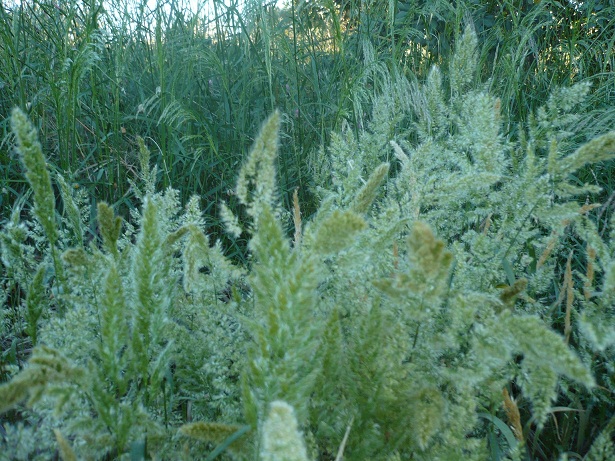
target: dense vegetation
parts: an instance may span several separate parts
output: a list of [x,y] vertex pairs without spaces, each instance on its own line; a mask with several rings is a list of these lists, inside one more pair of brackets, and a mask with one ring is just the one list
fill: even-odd
[[195,13],[176,2],[148,4],[33,0],[0,6],[1,209],[0,408],[0,459],[384,459],[615,460],[615,230],[613,217],[615,136],[615,7],[614,2],[370,1],[321,0],[289,3],[283,8],[261,2],[225,4],[214,0]]

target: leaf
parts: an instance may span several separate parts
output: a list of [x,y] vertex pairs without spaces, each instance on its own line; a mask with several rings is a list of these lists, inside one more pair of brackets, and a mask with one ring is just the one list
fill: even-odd
[[478,413],[478,416],[489,421],[493,423],[502,434],[505,438],[508,444],[511,449],[515,447],[518,443],[510,427],[503,421],[499,418],[493,415],[486,413]]
[[217,456],[221,454],[235,442],[240,439],[243,435],[247,433],[251,430],[251,426],[247,425],[244,425],[215,448],[207,457],[204,461],[209,461],[214,460]]
[[502,261],[502,265],[508,280],[509,285],[512,286],[514,285],[516,280],[512,266],[508,260],[507,258],[503,258]]
[[142,440],[138,440],[131,443],[130,448],[130,461],[142,461],[146,459],[146,441]]

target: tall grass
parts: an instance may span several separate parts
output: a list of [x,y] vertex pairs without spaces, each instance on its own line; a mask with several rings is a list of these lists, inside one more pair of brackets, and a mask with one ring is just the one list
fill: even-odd
[[[0,223],[17,218],[9,213],[32,199],[13,150],[8,116],[14,106],[22,107],[36,126],[50,169],[63,175],[72,189],[88,197],[90,214],[89,239],[97,239],[95,198],[109,203],[129,222],[140,198],[133,185],[140,172],[138,135],[144,139],[158,168],[158,185],[177,187],[181,204],[197,193],[206,216],[209,235],[222,240],[226,253],[235,261],[245,261],[247,237],[224,234],[219,205],[223,200],[234,212],[241,206],[234,190],[238,168],[243,164],[260,122],[278,108],[282,114],[281,155],[276,158],[281,206],[292,210],[295,190],[305,219],[319,208],[315,177],[320,167],[309,159],[326,158],[333,133],[343,131],[358,140],[369,125],[378,122],[380,95],[410,92],[426,79],[434,63],[447,70],[450,54],[465,23],[474,23],[481,49],[476,77],[498,96],[506,138],[525,142],[519,127],[534,124],[533,116],[557,88],[590,81],[592,87],[574,131],[562,135],[560,146],[566,153],[615,126],[615,6],[612,1],[561,2],[549,1],[432,1],[338,0],[288,1],[282,10],[271,1],[213,0],[194,12],[179,0],[161,0],[151,8],[146,0],[107,2],[100,0],[30,0],[11,4],[0,1]],[[593,215],[600,234],[606,236],[615,194],[615,165],[612,161],[584,167],[574,173],[575,183],[599,185],[603,191],[583,197],[589,203],[604,203]],[[529,438],[535,458],[549,458],[540,452],[542,444],[574,446],[583,453],[595,436],[584,419],[564,417],[545,423],[550,436]],[[403,115],[390,124],[389,138],[375,148],[391,158],[386,142],[397,137],[418,142],[413,118]],[[586,410],[603,422],[609,417],[597,401],[570,395],[560,401],[562,407]],[[29,353],[29,347],[2,337],[3,363],[19,364]],[[577,256],[570,261],[571,273],[581,280],[589,261]],[[6,292],[7,304],[18,306],[25,295],[18,290]],[[565,243],[577,255],[584,244],[567,234]],[[568,267],[565,256],[556,266],[563,277]],[[558,311],[554,324],[564,326],[566,313]],[[558,300],[560,287],[552,286],[551,298]],[[540,155],[547,156],[546,146],[536,146]],[[408,103],[401,97],[391,103]],[[16,326],[14,338],[23,335]]]
[[[74,183],[127,210],[134,205],[128,183],[135,166],[135,134],[148,138],[160,164],[163,184],[182,183],[184,191],[199,191],[209,204],[221,199],[232,184],[235,169],[245,155],[258,123],[276,107],[286,114],[288,154],[280,159],[280,175],[287,205],[295,187],[306,200],[310,181],[304,162],[309,153],[328,142],[329,132],[339,129],[344,119],[358,128],[372,109],[369,94],[378,82],[366,82],[366,43],[375,49],[375,60],[403,76],[423,78],[433,63],[442,63],[464,19],[474,18],[483,47],[482,74],[491,77],[503,99],[503,111],[509,117],[511,130],[545,99],[551,88],[589,79],[595,84],[592,105],[597,115],[588,121],[587,131],[598,135],[613,116],[613,5],[586,1],[579,9],[546,1],[518,6],[508,2],[430,2],[424,4],[346,1],[291,2],[281,11],[271,2],[214,1],[195,12],[176,1],[160,1],[153,9],[144,1],[115,3],[34,0],[2,8],[0,26],[3,123],[6,140],[6,116],[14,105],[26,108],[39,125],[45,150],[52,153],[52,165],[68,173]],[[1,168],[13,201],[22,192],[4,142]],[[212,225],[217,226],[216,212],[211,208]]]

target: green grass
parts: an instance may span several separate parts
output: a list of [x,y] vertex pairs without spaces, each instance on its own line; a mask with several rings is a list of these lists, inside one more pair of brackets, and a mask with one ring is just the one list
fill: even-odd
[[[96,224],[96,202],[105,201],[128,223],[138,225],[135,214],[142,204],[135,185],[141,171],[138,136],[151,151],[151,163],[157,165],[159,190],[172,186],[179,191],[178,203],[186,204],[195,193],[204,212],[209,239],[220,239],[226,256],[239,265],[252,265],[247,233],[234,238],[225,232],[219,206],[224,201],[241,219],[248,217],[234,190],[239,169],[244,164],[261,122],[277,109],[282,115],[280,154],[276,159],[279,201],[284,210],[293,210],[292,192],[296,191],[304,221],[315,215],[320,206],[322,178],[328,174],[337,132],[345,132],[359,159],[364,151],[383,153],[370,159],[361,179],[382,161],[391,161],[390,177],[400,170],[387,141],[403,139],[408,150],[422,141],[411,99],[436,63],[442,70],[445,89],[451,83],[451,55],[466,23],[474,23],[480,50],[474,83],[498,97],[505,139],[523,144],[524,131],[535,122],[533,116],[555,90],[590,81],[590,94],[576,110],[582,115],[571,125],[560,119],[558,148],[569,155],[584,143],[615,127],[615,7],[612,1],[589,1],[578,4],[543,0],[518,2],[342,0],[290,1],[284,9],[276,9],[272,2],[215,0],[193,13],[174,0],[160,1],[152,10],[145,0],[105,4],[101,1],[31,0],[13,4],[0,2],[0,224],[15,223],[34,200],[14,150],[9,117],[14,106],[23,109],[35,125],[52,175],[60,172],[74,192],[82,194],[86,225],[86,242],[101,239]],[[560,408],[538,433],[531,422],[531,407],[527,401],[520,404],[529,459],[550,459],[559,446],[583,456],[614,414],[607,394],[561,392],[555,405]],[[19,313],[27,292],[3,266],[2,283],[6,294],[0,380],[7,380],[31,354],[32,338]],[[615,192],[615,161],[586,165],[568,178],[577,185],[591,184],[602,188],[578,198],[581,203],[602,203],[589,214],[601,237],[609,236]],[[554,308],[545,316],[556,330],[564,333],[566,309],[558,300],[569,251],[575,281],[582,285],[587,267],[586,242],[569,229],[562,230],[554,283],[542,295]],[[611,365],[594,356],[598,378],[612,380]],[[386,124],[387,132],[362,145],[364,132]],[[389,96],[388,104],[399,109],[395,119],[382,122],[390,114],[382,105],[382,94]],[[538,158],[549,156],[548,145],[535,145]],[[58,213],[68,213],[61,203],[58,199]]]
[[[613,114],[613,7],[589,1],[581,11],[547,2],[526,5],[518,11],[513,4],[486,2],[451,5],[446,0],[416,7],[406,3],[384,3],[385,9],[350,1],[293,3],[283,12],[259,2],[249,2],[240,14],[240,4],[215,1],[195,14],[168,0],[151,11],[145,3],[118,3],[106,10],[100,2],[77,3],[70,1],[51,3],[37,0],[1,11],[2,63],[2,112],[6,115],[14,105],[25,108],[40,127],[43,144],[53,166],[67,173],[73,182],[126,211],[134,205],[127,181],[134,170],[135,135],[147,138],[160,166],[162,184],[181,184],[184,195],[197,191],[210,204],[224,197],[260,123],[275,107],[286,114],[285,154],[280,160],[279,171],[286,204],[290,206],[290,192],[298,187],[303,202],[309,201],[310,178],[304,161],[312,151],[328,143],[330,133],[339,129],[345,119],[356,129],[367,122],[378,81],[369,81],[364,44],[370,42],[375,51],[374,60],[396,74],[423,79],[432,64],[445,61],[464,19],[474,16],[482,46],[481,75],[492,78],[493,91],[501,96],[510,132],[544,101],[552,88],[590,79],[595,89],[589,103],[596,115],[585,131],[592,135],[603,132]],[[9,193],[4,200],[8,204],[23,192],[13,163],[9,161],[8,144],[4,142],[1,167]],[[216,211],[211,209],[212,225],[217,226]]]

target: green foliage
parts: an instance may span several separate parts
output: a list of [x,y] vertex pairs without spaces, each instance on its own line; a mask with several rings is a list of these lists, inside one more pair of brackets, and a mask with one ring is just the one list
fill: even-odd
[[612,418],[610,422],[603,430],[597,438],[585,458],[588,461],[601,461],[611,459],[615,456],[615,445],[613,441],[613,433],[615,424]]
[[[501,388],[513,381],[533,407],[533,422],[540,428],[547,420],[553,401],[558,398],[558,375],[592,387],[595,381],[577,355],[587,357],[585,337],[576,337],[577,354],[568,350],[569,333],[563,338],[547,329],[571,313],[554,314],[548,291],[556,276],[557,244],[569,231],[598,249],[605,264],[613,253],[603,247],[585,208],[570,200],[577,195],[595,192],[592,186],[574,184],[574,175],[587,161],[612,159],[611,132],[569,153],[562,124],[553,130],[542,128],[564,120],[578,102],[581,87],[562,92],[550,102],[558,107],[538,112],[544,123],[529,126],[529,138],[515,144],[501,136],[500,101],[474,82],[472,66],[467,64],[456,83],[451,72],[448,91],[435,67],[424,85],[414,87],[408,107],[401,102],[390,112],[411,108],[406,116],[414,119],[419,144],[412,147],[399,138],[392,146],[400,167],[371,216],[369,230],[359,238],[351,252],[332,265],[334,273],[358,274],[331,279],[333,303],[348,318],[358,314],[375,322],[359,329],[362,340],[352,339],[351,321],[344,321],[332,343],[346,350],[361,351],[362,366],[370,369],[365,357],[375,356],[370,380],[376,389],[387,389],[387,375],[400,366],[386,368],[384,357],[397,357],[397,363],[406,363],[414,388],[398,375],[388,378],[399,387],[388,390],[396,404],[416,395],[406,406],[419,406],[425,389],[438,389],[437,397],[430,397],[431,406],[444,409],[435,416],[412,415],[418,423],[392,417],[390,411],[382,421],[369,412],[368,419],[377,422],[383,433],[356,449],[357,456],[384,448],[384,439],[401,443],[409,426],[428,431],[414,440],[418,450],[460,458],[451,447],[478,452],[457,424],[457,414],[475,422],[477,407],[497,408]],[[320,194],[342,205],[341,195],[360,177],[347,174],[349,162],[343,161],[351,150],[362,151],[369,138],[382,136],[381,125],[374,124],[355,141],[344,137],[335,138],[330,150],[330,191]],[[340,395],[356,395],[363,412],[375,398],[379,409],[386,408],[385,390],[362,398],[345,388]],[[366,285],[349,282],[356,279],[371,282],[388,296],[380,300]],[[345,421],[318,434],[340,439]],[[362,338],[379,338],[374,329],[387,331],[391,336],[379,340],[377,349]],[[595,310],[590,302],[576,297],[582,316]],[[332,367],[348,374],[359,372],[339,363],[339,356]],[[405,261],[396,256],[404,239],[408,241]],[[465,36],[458,46],[475,47],[477,42]],[[445,241],[438,241],[426,225],[417,220],[427,221]],[[367,380],[363,374],[347,380],[353,383]],[[476,55],[472,49],[458,51],[459,56]],[[606,357],[600,357],[591,364],[600,367]],[[362,164],[354,162],[353,171],[362,171]],[[342,379],[333,371],[326,380]],[[342,187],[336,187],[336,178],[345,178]],[[598,389],[594,398],[609,398]],[[473,29],[467,28],[464,35],[473,35]],[[606,289],[597,299],[608,296]]]
[[[502,102],[479,80],[481,48],[474,27],[466,26],[444,73],[435,65],[421,82],[380,64],[365,44],[365,72],[352,84],[370,89],[356,93],[355,126],[346,123],[313,158],[315,213],[304,222],[298,194],[293,207],[294,245],[289,238],[284,186],[279,186],[285,160],[279,156],[281,116],[277,111],[265,122],[239,172],[236,187],[220,211],[231,235],[247,239],[246,265],[236,266],[206,224],[199,196],[190,198],[182,211],[180,192],[169,187],[159,191],[157,183],[169,184],[168,149],[198,135],[178,135],[180,125],[196,120],[170,91],[167,50],[162,45],[162,9],[158,8],[155,39],[159,90],[139,107],[137,116],[156,117],[162,152],[152,156],[143,137],[137,139],[139,166],[132,183],[131,214],[123,220],[115,206],[100,201],[97,210],[98,233],[91,232],[87,203],[62,175],[51,174],[35,131],[23,112],[15,110],[10,121],[33,197],[32,209],[17,201],[0,235],[6,282],[2,335],[9,331],[22,347],[10,366],[1,361],[0,408],[4,424],[0,453],[10,459],[46,457],[56,450],[63,459],[118,459],[126,457],[260,459],[548,459],[575,451],[592,459],[607,459],[612,450],[615,241],[595,221],[589,200],[600,188],[580,180],[582,170],[615,158],[615,134],[608,132],[579,145],[580,105],[591,89],[584,83],[557,90],[519,129],[517,137],[503,133],[505,118]],[[261,25],[272,18],[256,5],[240,26],[248,39],[245,53],[255,53],[267,111],[275,106],[274,30]],[[76,111],[80,81],[96,64],[93,32],[63,69],[74,78],[59,94],[67,94]],[[334,45],[342,47],[340,20],[332,12]],[[585,423],[595,414],[600,435]],[[52,180],[58,185],[62,207],[56,202]],[[362,117],[363,105],[371,107],[371,117]],[[72,130],[75,112],[66,113]],[[295,85],[300,78],[296,57]]]
[[30,405],[41,399],[46,387],[55,383],[61,384],[74,379],[78,379],[82,377],[82,371],[75,367],[58,351],[45,346],[42,346],[34,350],[29,362],[29,366],[11,381],[1,387],[2,403],[1,411],[5,411],[28,397]]
[[[148,180],[149,166],[144,163],[143,181],[145,185],[142,213],[134,215],[140,229],[134,230],[130,225],[122,235],[121,221],[105,203],[98,205],[101,245],[79,246],[65,249],[58,261],[70,290],[57,290],[60,280],[48,277],[49,261],[43,260],[31,280],[29,275],[18,276],[15,281],[27,288],[24,331],[35,345],[40,341],[43,345],[35,348],[28,367],[2,388],[4,409],[13,407],[30,394],[29,403],[38,416],[59,414],[64,422],[61,431],[79,456],[118,456],[145,441],[154,451],[173,446],[166,427],[176,421],[181,412],[178,407],[190,408],[196,395],[187,389],[201,385],[198,394],[207,393],[206,382],[220,377],[213,366],[194,375],[193,370],[201,369],[203,357],[215,358],[214,351],[221,353],[227,361],[236,355],[225,352],[218,343],[210,343],[207,332],[215,327],[202,328],[208,316],[212,322],[216,315],[202,310],[213,311],[222,289],[181,291],[178,283],[183,272],[181,261],[175,257],[175,253],[190,252],[197,264],[205,263],[203,253],[207,255],[207,263],[217,263],[218,267],[212,268],[209,286],[225,287],[234,267],[222,258],[219,247],[210,248],[201,228],[200,212],[191,201],[184,215],[178,215],[177,193],[172,190],[157,194]],[[30,231],[14,240],[16,225],[9,224],[3,237],[3,257],[9,267],[27,267],[29,256],[47,248],[29,240],[38,233]],[[202,401],[204,405],[193,405],[196,416],[215,415],[223,408],[233,408],[233,402]],[[82,233],[77,239],[70,235],[57,239],[58,246],[64,248],[71,242],[83,242],[85,237]],[[66,221],[73,232],[85,229],[81,224],[73,226],[70,218]],[[186,265],[186,280],[191,274],[194,268]],[[216,384],[209,383],[211,395],[216,393]],[[180,379],[184,371],[191,375],[185,382]],[[149,158],[144,145],[143,159]],[[50,215],[55,221],[55,206]],[[79,211],[73,203],[73,214]],[[199,328],[196,334],[189,331]]]
[[68,441],[64,438],[60,432],[56,429],[54,432],[56,439],[58,443],[60,458],[64,461],[76,461],[77,457],[70,445]]

